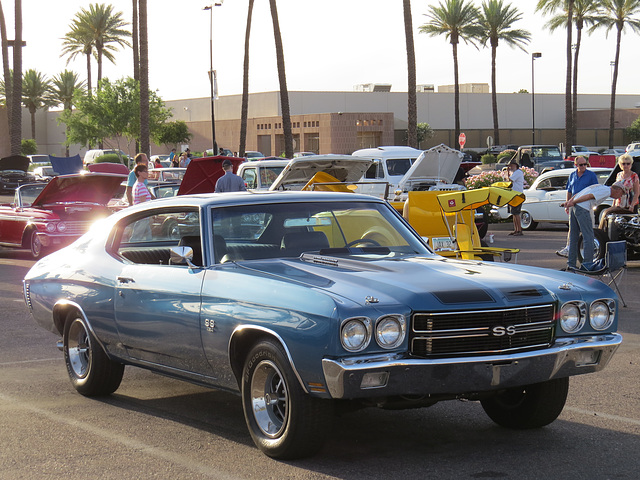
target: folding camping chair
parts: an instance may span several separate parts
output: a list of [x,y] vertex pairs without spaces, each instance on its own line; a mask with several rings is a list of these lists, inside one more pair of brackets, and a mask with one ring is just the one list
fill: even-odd
[[[625,308],[627,306],[619,289],[618,281],[624,272],[627,266],[627,250],[626,241],[615,241],[606,243],[606,248],[604,262],[600,265],[601,260],[592,264],[591,269],[586,269],[584,264],[580,269],[572,269],[574,272],[589,276],[596,276],[609,285],[613,284],[616,291]],[[605,281],[604,276],[609,274],[609,280]]]

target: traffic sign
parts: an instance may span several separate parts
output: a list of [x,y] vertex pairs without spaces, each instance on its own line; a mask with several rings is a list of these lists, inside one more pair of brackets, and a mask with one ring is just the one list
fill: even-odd
[[459,138],[458,140],[461,148],[464,148],[464,146],[466,142],[466,136],[464,133],[460,133]]

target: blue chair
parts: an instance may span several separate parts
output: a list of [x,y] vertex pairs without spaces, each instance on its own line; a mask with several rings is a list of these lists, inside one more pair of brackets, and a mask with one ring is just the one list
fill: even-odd
[[[582,264],[580,268],[576,269],[571,269],[571,271],[588,276],[596,276],[609,285],[613,284],[616,291],[625,308],[627,306],[619,289],[618,280],[624,272],[627,266],[627,248],[626,241],[611,241],[606,243],[606,249],[604,258],[594,262]],[[609,274],[609,280],[605,281],[604,276]]]

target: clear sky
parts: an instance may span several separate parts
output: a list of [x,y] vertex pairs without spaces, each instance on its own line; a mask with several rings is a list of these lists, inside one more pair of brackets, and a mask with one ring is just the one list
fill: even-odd
[[[392,91],[407,91],[405,39],[401,0],[277,0],[284,49],[288,90],[293,91],[351,91],[356,83],[392,83]],[[210,12],[202,10],[211,0],[148,0],[150,67],[149,84],[165,100],[206,97],[210,90],[207,73],[209,66]],[[550,32],[543,27],[548,19],[535,12],[536,0],[515,0],[511,2],[523,12],[523,20],[515,24],[532,32],[532,40],[526,52],[503,45],[497,49],[498,92],[510,93],[523,89],[531,90],[531,52],[541,52],[543,57],[535,61],[535,93],[563,93],[565,88],[565,31]],[[69,67],[86,80],[86,59],[79,57],[68,65],[60,55],[63,37],[77,11],[95,2],[67,0],[22,0],[25,47],[22,69],[33,68],[51,77]],[[213,66],[217,71],[220,96],[242,93],[243,52],[248,0],[225,0],[223,4],[213,8]],[[451,46],[444,37],[433,37],[418,33],[418,27],[427,21],[428,5],[436,2],[412,0],[412,8],[418,84],[453,85],[453,63]],[[255,0],[250,57],[250,93],[279,90],[271,18],[267,0]],[[579,93],[609,94],[611,87],[611,63],[615,54],[615,30],[608,37],[601,31],[583,38],[579,68]],[[473,48],[463,43],[459,45],[460,83],[490,83],[490,48]],[[617,93],[639,94],[637,61],[640,36],[628,31],[623,38]],[[112,80],[132,75],[132,52],[127,48],[116,53],[116,65],[105,61],[104,76]],[[126,20],[131,21],[132,0],[104,0],[123,13]],[[9,37],[13,38],[13,2],[3,2]],[[92,77],[95,82],[98,67],[93,63]]]

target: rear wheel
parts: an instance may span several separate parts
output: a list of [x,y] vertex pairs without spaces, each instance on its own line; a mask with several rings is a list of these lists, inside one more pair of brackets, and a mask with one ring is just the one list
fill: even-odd
[[569,378],[564,378],[551,380],[541,383],[510,389],[499,394],[481,401],[482,407],[490,418],[499,425],[507,428],[520,429],[526,429],[543,427],[553,422],[562,411],[565,404],[568,392]]
[[68,374],[75,389],[83,395],[88,396],[108,395],[116,391],[120,384],[124,373],[124,365],[110,360],[91,332],[84,318],[77,311],[73,311],[67,317],[63,334],[63,351]]
[[273,458],[286,459],[300,458],[314,454],[322,447],[330,429],[333,415],[333,401],[310,397],[301,387],[281,346],[274,342],[267,340],[259,343],[252,349],[245,363],[242,380],[242,397],[245,419],[254,442],[262,452]]

